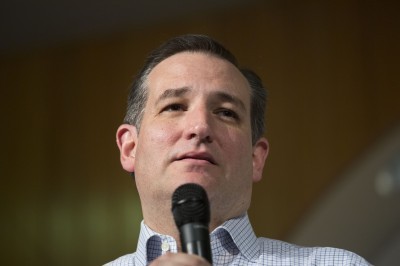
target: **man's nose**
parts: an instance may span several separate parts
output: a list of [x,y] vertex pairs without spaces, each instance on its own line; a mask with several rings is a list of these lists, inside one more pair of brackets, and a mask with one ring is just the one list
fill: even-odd
[[213,139],[211,127],[212,119],[208,111],[204,108],[194,109],[188,112],[186,118],[186,122],[184,126],[185,128],[185,137],[189,140],[196,140],[200,142],[212,143]]

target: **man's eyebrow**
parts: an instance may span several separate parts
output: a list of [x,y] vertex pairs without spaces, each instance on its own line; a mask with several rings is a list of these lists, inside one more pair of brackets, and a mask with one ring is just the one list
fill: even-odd
[[244,102],[239,98],[233,95],[223,92],[216,92],[216,95],[219,100],[223,102],[226,102],[231,103],[240,107],[241,109],[246,110],[246,108]]
[[180,97],[187,93],[190,89],[189,87],[182,87],[180,88],[176,88],[166,89],[158,98],[156,102],[157,105],[160,101],[161,101],[168,98]]

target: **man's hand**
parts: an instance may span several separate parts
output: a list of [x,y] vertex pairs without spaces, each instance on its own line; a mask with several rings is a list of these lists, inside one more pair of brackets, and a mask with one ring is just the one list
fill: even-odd
[[175,266],[181,266],[185,265],[189,266],[211,266],[211,265],[208,261],[201,257],[196,255],[191,255],[184,253],[166,253],[166,254],[159,257],[150,264],[152,266],[157,266],[159,265],[166,266],[170,265]]

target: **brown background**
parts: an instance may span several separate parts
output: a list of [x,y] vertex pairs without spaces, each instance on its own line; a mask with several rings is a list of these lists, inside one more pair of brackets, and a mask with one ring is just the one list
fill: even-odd
[[171,36],[186,33],[202,33],[215,37],[235,54],[242,65],[251,67],[260,74],[269,90],[269,103],[267,109],[267,136],[271,145],[270,156],[267,162],[263,181],[255,186],[254,200],[250,212],[256,232],[260,235],[284,239],[311,206],[367,148],[381,136],[400,122],[399,41],[399,4],[395,1],[265,1],[247,6],[178,17],[139,27],[131,27],[128,31],[69,41],[51,46],[3,52],[0,59],[1,105],[2,123],[1,134],[2,220],[2,265],[99,265],[120,255],[135,251],[137,231],[141,216],[135,188],[130,176],[121,170],[114,138],[115,131],[122,120],[129,83],[149,51]]

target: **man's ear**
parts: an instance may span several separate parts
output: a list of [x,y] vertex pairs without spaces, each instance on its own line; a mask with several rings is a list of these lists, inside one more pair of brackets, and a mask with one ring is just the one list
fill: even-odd
[[132,125],[126,124],[122,124],[118,129],[116,135],[116,139],[117,145],[120,151],[120,161],[123,169],[129,172],[134,172],[135,166],[135,156],[138,136],[136,127]]
[[263,171],[265,162],[268,155],[269,149],[269,144],[267,139],[263,137],[256,142],[256,143],[253,147],[253,178],[252,176],[253,182],[257,182],[261,180],[263,175]]

